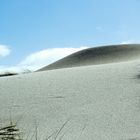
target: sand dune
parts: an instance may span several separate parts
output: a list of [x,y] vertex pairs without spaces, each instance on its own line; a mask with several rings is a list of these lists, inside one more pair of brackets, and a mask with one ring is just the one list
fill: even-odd
[[[140,140],[140,78],[139,74],[140,72],[139,45],[127,45],[123,47],[121,46],[99,48],[94,49],[98,55],[94,52],[93,56],[96,58],[96,62],[102,62],[98,60],[100,53],[106,60],[101,58],[103,63],[100,65],[85,65],[81,67],[77,67],[49,70],[11,77],[6,77],[0,78],[0,118],[3,125],[8,123],[10,119],[17,123],[19,128],[22,130],[24,138],[28,138],[29,139],[34,138],[35,125],[37,121],[38,133],[38,139],[43,140],[52,134],[51,138],[48,140],[95,140]],[[71,57],[83,53],[82,51],[70,56]],[[83,52],[88,52],[88,58],[90,58],[89,49]],[[78,59],[83,61],[83,57]]]
[[140,57],[140,45],[138,44],[131,44],[127,45],[122,44],[124,45],[116,45],[104,46],[93,48],[86,49],[75,53],[53,63],[39,70],[40,71],[56,69],[72,67],[82,66],[100,64],[111,63],[124,61],[128,61],[136,59]]

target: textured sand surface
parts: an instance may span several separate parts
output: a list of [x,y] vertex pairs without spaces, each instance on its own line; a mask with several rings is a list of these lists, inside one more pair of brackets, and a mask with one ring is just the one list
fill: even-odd
[[138,58],[139,60],[140,56],[140,45],[136,44],[132,44],[126,45],[122,44],[124,45],[117,45],[103,46],[95,48],[91,48],[83,50],[80,51],[66,57],[51,64],[37,71],[42,71],[56,69],[65,68],[81,66],[94,65],[101,64],[118,62],[134,60]]
[[31,140],[35,130],[35,123],[38,127],[38,139],[43,140],[54,132],[54,134],[49,140],[59,139],[66,140],[140,140],[140,81],[139,77],[140,69],[140,60],[136,51],[136,60],[129,59],[132,53],[128,51],[128,54],[123,52],[128,61],[123,61],[104,64],[69,68],[51,70],[11,77],[0,78],[0,118],[3,125],[9,122],[10,118],[17,123],[20,129],[22,129],[24,137]]

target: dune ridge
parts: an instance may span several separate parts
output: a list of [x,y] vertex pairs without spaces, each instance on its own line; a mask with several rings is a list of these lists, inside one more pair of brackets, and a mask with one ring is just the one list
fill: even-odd
[[[23,133],[23,139],[34,139],[35,122],[37,122],[38,138],[41,140],[46,140],[47,138],[50,140],[95,140],[140,140],[140,69],[139,45],[125,45],[127,46],[118,48],[113,47],[110,51],[110,47],[96,49],[97,55],[96,57],[98,61],[100,56],[108,57],[109,64],[93,65],[82,65],[82,67],[75,67],[59,69],[48,70],[10,77],[6,77],[0,78],[0,119],[2,125],[9,123],[9,118],[16,122],[17,126]],[[85,51],[85,56],[87,56],[86,52],[89,52],[90,49]],[[117,57],[118,63],[116,63],[116,56],[120,56],[122,57]],[[103,63],[103,58],[100,59]],[[83,53],[83,51],[76,53]]]
[[77,52],[68,56],[53,63],[38,70],[39,71],[51,70],[55,69],[66,68],[82,66],[93,65],[103,64],[110,63],[120,62],[134,60],[140,58],[140,44],[121,44],[119,45],[115,45],[103,46],[92,48],[85,49]]

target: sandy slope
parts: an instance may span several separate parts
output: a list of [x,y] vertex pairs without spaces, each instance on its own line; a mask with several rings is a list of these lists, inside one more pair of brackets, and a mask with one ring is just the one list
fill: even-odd
[[56,69],[72,67],[82,66],[93,65],[109,63],[120,62],[124,61],[135,60],[135,59],[140,58],[140,45],[138,44],[131,44],[127,45],[121,44],[123,45],[116,45],[104,46],[91,48],[82,50],[66,57],[51,64],[47,66],[40,69],[39,71],[42,71]]
[[37,122],[38,130],[38,139],[44,140],[45,138],[55,132],[53,136],[48,140],[53,140],[62,126],[66,121],[66,124],[58,135],[57,140],[62,136],[62,140],[130,140],[134,139],[136,140],[140,139],[140,80],[138,75],[140,71],[140,60],[137,55],[137,60],[124,62],[87,66],[71,68],[46,71],[23,75],[0,79],[0,117],[3,123],[3,124],[8,123],[10,116],[14,122],[18,121],[19,128],[21,128],[25,136],[29,135],[28,139],[31,139],[35,128],[35,122]]

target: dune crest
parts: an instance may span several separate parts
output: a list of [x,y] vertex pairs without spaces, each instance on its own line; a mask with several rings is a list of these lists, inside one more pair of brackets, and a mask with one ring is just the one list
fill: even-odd
[[65,68],[75,67],[82,66],[94,65],[103,64],[119,62],[134,60],[140,58],[140,44],[122,44],[118,45],[114,45],[104,46],[92,48],[85,49],[72,54],[51,64],[40,69],[37,71],[42,71],[49,70]]

